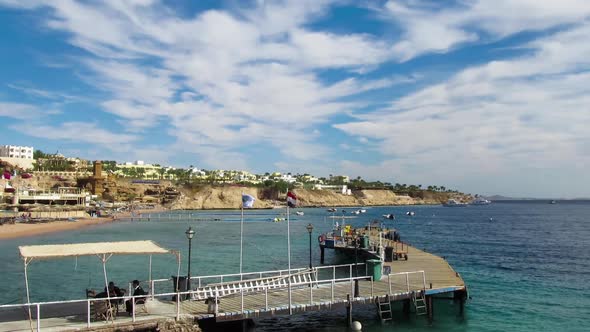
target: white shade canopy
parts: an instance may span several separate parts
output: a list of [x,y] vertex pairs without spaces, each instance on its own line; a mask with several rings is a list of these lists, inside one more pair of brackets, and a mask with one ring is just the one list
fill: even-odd
[[147,240],[145,241],[132,241],[110,242],[81,243],[69,244],[42,245],[24,246],[19,246],[20,254],[23,259],[44,258],[52,258],[74,256],[97,255],[107,255],[114,254],[121,255],[144,254],[165,254],[173,252],[162,247],[152,241]]

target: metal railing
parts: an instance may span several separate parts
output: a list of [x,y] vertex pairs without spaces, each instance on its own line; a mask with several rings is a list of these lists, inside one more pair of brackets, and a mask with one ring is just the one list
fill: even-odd
[[[387,277],[389,290],[389,294],[394,294],[394,286],[396,290],[405,291],[409,293],[413,290],[417,289],[423,291],[426,289],[425,271],[413,271],[411,272],[403,272],[388,274]],[[396,284],[396,280],[400,280],[402,281]],[[412,276],[416,276],[413,281]],[[415,279],[418,278],[418,281]]]
[[[239,273],[198,276],[191,276],[189,283],[195,287],[200,288],[212,283],[220,283],[238,281],[242,281],[250,279],[263,278],[282,277],[289,274],[289,269],[282,269],[280,270],[271,270]],[[356,264],[343,264],[339,265],[323,266],[314,267],[313,270],[317,271],[316,276],[320,276],[319,271],[332,270],[332,275],[330,279],[335,279],[337,276],[337,272],[343,273],[348,272],[349,278],[353,277],[353,268]],[[149,283],[150,294],[156,294],[156,288],[157,284],[167,284],[168,286],[165,285],[161,287],[171,289],[174,287],[171,287],[174,278],[173,277],[165,279],[156,279],[143,281],[143,283]],[[291,274],[308,270],[308,268],[294,268],[290,270]],[[364,266],[364,275],[367,275],[367,265],[364,263],[357,263],[359,267]],[[129,283],[128,286],[131,294],[131,283]]]
[[[270,284],[242,284],[233,293],[224,295],[217,289],[212,295],[210,290],[200,289],[178,292],[151,293],[150,295],[103,298],[91,298],[79,300],[40,302],[21,304],[0,305],[0,311],[5,310],[24,309],[26,318],[12,321],[29,322],[31,331],[35,323],[37,332],[41,329],[44,309],[50,306],[72,304],[71,312],[61,312],[62,316],[52,316],[48,313],[45,318],[53,317],[68,318],[61,322],[51,322],[45,324],[61,324],[60,326],[84,325],[90,328],[92,324],[92,317],[96,316],[92,304],[101,301],[107,302],[109,310],[114,301],[126,302],[133,305],[131,309],[131,320],[135,323],[139,305],[134,304],[139,298],[146,303],[142,305],[146,310],[140,315],[151,317],[166,317],[179,319],[181,314],[202,314],[218,315],[219,313],[246,316],[253,310],[265,311],[288,310],[292,314],[292,308],[302,306],[342,302],[346,301],[348,295],[354,294],[352,298],[361,298],[360,294],[355,294],[355,284],[363,282],[364,297],[375,298],[373,276],[353,276],[353,264],[341,265],[316,267],[312,270],[305,269],[292,269],[291,271],[308,271],[313,274],[323,270],[332,272],[331,278],[304,279],[300,282],[283,284],[280,288]],[[390,294],[398,294],[426,288],[425,271],[395,273],[387,275],[388,290]],[[281,275],[287,277],[286,270],[265,271],[236,274],[194,277],[196,281],[211,278],[228,280],[228,276],[234,277],[247,276]],[[220,301],[224,298],[240,298],[239,310],[235,310],[236,301]],[[336,270],[343,270],[344,276],[338,278]],[[293,304],[292,292],[297,292],[298,296]],[[198,298],[201,300],[181,302],[188,298]],[[71,316],[78,316],[79,320],[71,319]],[[248,303],[249,296],[256,297]],[[209,304],[209,308],[202,305]],[[104,323],[105,319],[98,319]]]

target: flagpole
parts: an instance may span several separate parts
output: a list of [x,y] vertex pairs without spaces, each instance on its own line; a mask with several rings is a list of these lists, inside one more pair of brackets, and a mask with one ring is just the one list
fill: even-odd
[[287,226],[288,258],[288,285],[289,289],[288,290],[289,312],[290,316],[292,313],[292,309],[291,302],[292,304],[291,283],[291,260],[290,253],[291,255],[290,248],[290,216],[289,201],[287,204]]
[[244,212],[244,204],[242,201],[241,208],[241,213],[240,232],[240,280],[242,280],[243,264],[243,232]]
[[291,259],[290,253],[291,255],[290,244],[290,212],[289,205],[287,205],[287,231],[288,249],[288,271],[290,276],[291,270]]

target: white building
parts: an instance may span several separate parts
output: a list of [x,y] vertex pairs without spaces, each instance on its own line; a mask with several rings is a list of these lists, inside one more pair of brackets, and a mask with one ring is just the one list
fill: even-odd
[[2,145],[0,148],[0,157],[14,158],[33,159],[33,151],[34,151],[33,147],[21,146],[6,145]]

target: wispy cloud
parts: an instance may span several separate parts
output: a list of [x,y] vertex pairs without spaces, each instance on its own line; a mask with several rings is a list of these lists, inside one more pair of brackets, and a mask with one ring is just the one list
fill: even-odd
[[590,87],[589,61],[585,55],[589,50],[590,25],[586,24],[536,40],[528,45],[535,53],[510,60],[496,61],[463,70],[445,82],[431,86],[394,101],[389,108],[360,116],[358,121],[335,125],[340,129],[350,134],[374,139],[380,142],[380,151],[396,159],[390,162],[401,172],[412,177],[411,172],[426,180],[445,176],[429,165],[445,165],[444,170],[452,169],[472,181],[469,174],[474,170],[481,174],[498,177],[510,173],[511,182],[525,169],[570,169],[577,164],[590,162],[588,155],[583,152],[590,135],[582,124],[590,121]]
[[392,49],[398,59],[404,61],[425,53],[434,52],[445,52],[464,43],[486,40],[494,40],[525,31],[538,31],[563,25],[576,24],[590,17],[590,2],[583,0],[548,1],[542,0],[537,1],[525,0],[504,0],[492,1],[482,0],[458,1],[454,4],[423,0],[388,0],[384,7],[385,11],[378,10],[387,19],[397,23],[403,32],[402,38],[394,44]]

